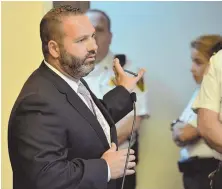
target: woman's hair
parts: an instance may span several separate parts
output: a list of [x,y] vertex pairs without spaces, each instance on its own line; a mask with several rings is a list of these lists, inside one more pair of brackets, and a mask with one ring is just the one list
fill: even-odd
[[219,47],[222,48],[222,36],[218,35],[202,35],[195,40],[191,42],[191,47],[195,49],[205,56],[208,60],[209,60],[211,56],[215,53],[220,50]]

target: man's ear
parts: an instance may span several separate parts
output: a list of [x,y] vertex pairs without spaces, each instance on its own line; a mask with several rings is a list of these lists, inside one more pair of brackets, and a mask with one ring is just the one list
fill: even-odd
[[112,32],[109,32],[109,44],[111,44],[112,40]]
[[52,40],[51,39],[48,43],[49,54],[54,58],[56,59],[57,58],[60,56],[60,51],[58,43]]

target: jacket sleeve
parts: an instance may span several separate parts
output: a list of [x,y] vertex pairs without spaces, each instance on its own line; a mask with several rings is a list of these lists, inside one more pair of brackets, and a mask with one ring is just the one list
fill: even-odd
[[133,102],[131,96],[131,94],[122,86],[117,86],[112,90],[105,94],[102,101],[105,106],[109,112],[115,123],[116,123],[125,116],[131,111],[133,110]]
[[19,106],[15,111],[14,116],[10,121],[10,124],[12,132],[10,137],[13,137],[14,145],[16,149],[12,158],[17,161],[16,166],[13,171],[17,169],[21,169],[27,177],[34,189],[102,189],[107,188],[108,169],[107,164],[104,159],[89,159],[87,160],[78,158],[70,160],[67,159],[68,149],[67,132],[63,124],[64,119],[58,113],[58,111],[52,103],[50,105],[50,100],[45,99],[39,95],[35,94],[24,98]]

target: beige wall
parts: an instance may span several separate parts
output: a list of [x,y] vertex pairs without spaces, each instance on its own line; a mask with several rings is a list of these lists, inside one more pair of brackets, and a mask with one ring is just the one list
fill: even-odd
[[51,3],[41,2],[2,2],[2,189],[12,189],[12,173],[8,155],[7,144],[7,132],[8,120],[11,109],[16,98],[23,84],[32,71],[39,65],[42,59],[41,46],[39,34],[39,24],[42,17],[45,11],[49,8]]

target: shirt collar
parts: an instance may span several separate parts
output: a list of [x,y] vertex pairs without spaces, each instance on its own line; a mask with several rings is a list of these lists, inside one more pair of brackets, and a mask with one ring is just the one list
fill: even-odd
[[79,82],[80,84],[80,81],[76,81],[74,78],[70,77],[67,76],[63,74],[54,67],[44,60],[44,63],[53,71],[58,75],[69,84],[70,87],[77,93]]
[[108,67],[109,68],[113,66],[112,63],[114,58],[114,54],[110,51],[109,51],[105,58],[101,61],[98,63],[97,62],[96,68],[97,66],[102,67]]

